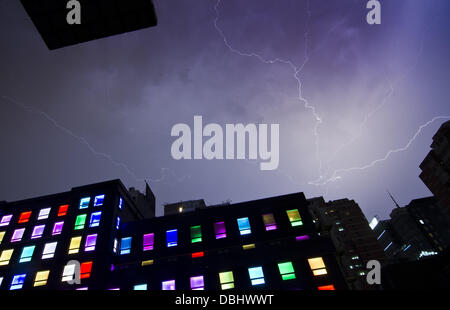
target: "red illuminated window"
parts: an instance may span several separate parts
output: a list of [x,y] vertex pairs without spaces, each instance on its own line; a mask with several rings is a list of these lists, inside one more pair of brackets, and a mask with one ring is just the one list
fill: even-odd
[[66,205],[61,205],[59,208],[58,213],[58,217],[65,216],[67,213],[68,207],[70,206]]
[[30,217],[32,212],[30,211],[26,212],[21,213],[18,223],[25,223],[29,221]]
[[81,264],[80,269],[80,279],[85,279],[90,277],[92,268],[92,261],[88,262],[86,262]]
[[318,287],[318,290],[335,290],[335,289],[334,285],[324,285],[326,286],[322,286]]
[[196,253],[192,253],[192,258],[196,258],[205,256],[204,255],[204,252],[194,252]]

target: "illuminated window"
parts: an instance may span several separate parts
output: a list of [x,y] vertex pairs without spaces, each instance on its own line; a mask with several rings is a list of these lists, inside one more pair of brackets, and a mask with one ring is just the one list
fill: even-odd
[[167,247],[172,247],[177,246],[177,229],[173,229],[166,232]]
[[242,246],[243,250],[247,250],[256,248],[255,247],[255,244],[254,243],[252,244],[247,244]]
[[88,197],[83,197],[85,198],[80,199],[79,209],[87,209],[89,207],[90,199],[92,198]]
[[294,279],[296,278],[293,265],[292,262],[285,262],[283,263],[279,263],[278,266],[280,274],[282,278],[282,280],[289,280]]
[[85,262],[81,264],[80,273],[80,279],[82,279],[89,278],[91,274],[92,268],[92,261],[88,262]]
[[4,230],[3,232],[0,232],[0,244],[1,244],[3,239],[5,235],[5,234]]
[[57,243],[58,242],[54,242],[50,243],[47,243],[45,244],[42,256],[42,259],[54,258],[53,257],[56,249]]
[[139,284],[134,286],[134,290],[147,290],[147,284]]
[[36,239],[41,238],[43,234],[45,229],[45,225],[38,225],[33,228],[31,239]]
[[13,215],[6,215],[2,217],[0,221],[0,227],[7,226],[8,226],[11,220]]
[[141,266],[144,266],[153,265],[154,261],[155,260],[145,260],[147,261],[143,261],[141,262]]
[[244,217],[246,218],[241,218],[237,219],[239,230],[241,235],[246,235],[251,233],[251,230],[249,221],[248,217]]
[[51,209],[52,208],[43,208],[45,209],[41,209],[38,215],[38,220],[40,220],[47,219],[49,216]]
[[113,242],[113,253],[117,253],[118,245],[118,241],[116,237]]
[[226,231],[225,224],[223,221],[221,222],[214,223],[214,227],[216,239],[219,239],[226,238]]
[[202,238],[201,227],[200,225],[198,226],[194,226],[190,227],[191,239],[191,243],[193,243],[202,242]]
[[335,289],[334,285],[326,285],[324,286],[320,286],[319,285],[318,290],[335,290]]
[[154,244],[154,233],[149,233],[151,234],[145,234],[143,237],[143,251],[146,251],[153,250]]
[[86,252],[90,251],[94,251],[96,246],[97,236],[97,234],[91,234],[93,235],[88,235],[86,238],[85,246],[85,250]]
[[129,254],[131,250],[132,237],[121,238],[120,251],[120,255]]
[[1,287],[3,279],[3,277],[0,277],[0,287]]
[[98,195],[100,196],[96,196],[94,199],[94,207],[98,206],[102,206],[104,201],[105,195]]
[[8,265],[12,256],[14,249],[9,249],[7,250],[3,250],[0,256],[0,266]]
[[287,210],[286,212],[292,227],[304,225],[303,224],[303,223],[299,213],[298,209],[294,209],[292,210]]
[[47,282],[49,275],[50,271],[48,270],[44,271],[40,271],[36,273],[34,284],[33,286],[36,287],[40,286],[44,286],[48,283]]
[[123,207],[123,200],[121,196],[119,199],[119,209],[122,209]]
[[32,212],[30,211],[25,212],[21,213],[19,219],[18,223],[25,223],[29,221],[30,217]]
[[75,254],[79,252],[79,250],[82,238],[81,236],[77,236],[79,237],[74,237],[72,238],[70,243],[69,248],[68,254]]
[[116,228],[117,230],[120,229],[120,220],[121,222],[120,217],[117,217],[116,220]]
[[71,263],[66,265],[65,265],[63,270],[62,281],[63,282],[71,281],[75,279],[76,265],[75,263]]
[[26,276],[26,274],[23,274],[19,275],[15,275],[11,283],[10,290],[13,290],[22,289]]
[[252,268],[248,268],[248,270],[251,282],[253,286],[264,284],[265,284],[264,276],[263,272],[262,267],[256,267]]
[[272,213],[268,214],[264,214],[263,216],[263,219],[266,231],[275,230],[277,229],[276,223],[274,217]]
[[58,215],[58,217],[65,216],[67,213],[69,205],[61,205],[59,208],[58,213],[57,217]]
[[22,229],[16,229],[13,234],[11,240],[11,242],[16,242],[21,241],[25,231],[25,228],[20,228]]
[[91,214],[90,221],[90,227],[98,227],[100,225],[100,221],[102,212],[100,210],[99,212],[95,212]]
[[61,234],[63,228],[64,222],[65,221],[60,221],[62,222],[56,222],[53,227],[52,234],[53,235],[57,235]]
[[296,237],[296,241],[301,241],[308,240],[310,239],[308,235],[301,235],[303,236],[298,236]]
[[312,271],[314,276],[318,276],[327,274],[327,270],[326,270],[324,262],[321,256],[316,258],[312,258],[308,259],[308,262]]
[[204,278],[205,277],[201,276],[190,277],[190,285],[192,290],[204,290]]
[[170,280],[166,281],[163,281],[162,284],[162,290],[175,290],[175,280]]
[[227,272],[223,272],[219,273],[219,277],[221,285],[221,289],[224,290],[230,289],[234,288],[234,281],[233,272],[231,271]]
[[202,257],[204,256],[204,252],[202,250],[201,252],[196,252],[191,254],[192,258],[197,258]]
[[74,229],[75,230],[80,230],[84,229],[85,224],[87,216],[86,214],[81,214],[76,217],[76,219]]
[[19,262],[20,263],[26,262],[30,262],[32,258],[35,248],[34,244],[33,246],[28,246],[23,248]]

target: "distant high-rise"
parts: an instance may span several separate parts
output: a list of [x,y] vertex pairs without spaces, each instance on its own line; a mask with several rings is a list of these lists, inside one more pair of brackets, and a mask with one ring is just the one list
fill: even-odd
[[440,205],[450,213],[450,121],[445,122],[433,137],[433,142],[431,145],[432,150],[428,154],[424,160],[420,165],[421,171],[420,178],[438,200]]
[[350,288],[355,289],[366,289],[370,288],[366,280],[366,266],[367,262],[374,259],[381,261],[384,259],[384,255],[383,250],[377,240],[377,236],[370,227],[368,222],[361,209],[355,201],[347,199],[325,202],[323,197],[320,197],[307,200],[310,202],[309,208],[315,222],[322,234],[329,234],[337,250],[338,260],[345,278]]

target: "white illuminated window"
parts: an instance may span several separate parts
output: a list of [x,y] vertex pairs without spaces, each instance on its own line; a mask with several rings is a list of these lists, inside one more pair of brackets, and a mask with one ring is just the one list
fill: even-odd
[[43,259],[53,258],[54,257],[55,249],[56,251],[57,242],[51,242],[53,243],[49,243],[45,244],[42,256],[42,260]]
[[52,208],[43,208],[45,209],[41,209],[38,216],[38,220],[40,220],[47,219],[49,216],[51,209]]

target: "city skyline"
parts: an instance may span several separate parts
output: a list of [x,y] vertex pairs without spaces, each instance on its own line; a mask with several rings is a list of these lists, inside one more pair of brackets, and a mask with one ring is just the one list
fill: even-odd
[[[162,215],[162,204],[202,198],[210,205],[230,199],[234,202],[248,201],[264,197],[304,192],[307,198],[322,196],[328,201],[346,197],[357,202],[368,219],[375,215],[384,220],[394,207],[385,190],[389,189],[402,207],[414,199],[432,195],[419,178],[419,165],[429,152],[433,135],[450,114],[448,102],[449,59],[448,24],[445,14],[450,7],[449,1],[402,1],[382,3],[382,24],[369,26],[365,20],[365,1],[282,1],[280,6],[268,1],[204,1],[178,1],[172,2],[154,1],[159,21],[157,27],[52,51],[48,50],[19,2],[0,1],[0,39],[2,43],[0,85],[0,140],[5,149],[1,156],[2,170],[0,200],[14,201],[66,190],[74,186],[119,178],[129,187],[143,188],[147,179],[157,198],[157,215]],[[280,168],[272,172],[260,171],[256,163],[249,161],[174,161],[170,155],[170,128],[177,123],[190,123],[194,115],[202,115],[206,123],[280,123]],[[303,69],[295,77],[291,64]],[[299,90],[307,103],[299,99]]]

